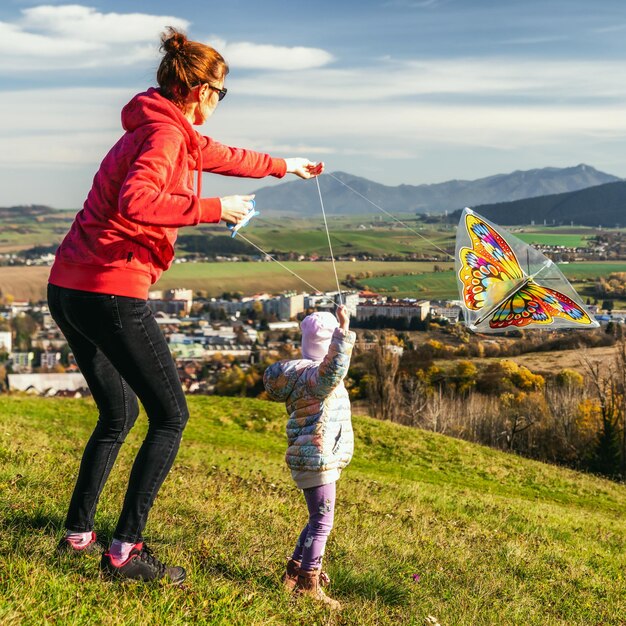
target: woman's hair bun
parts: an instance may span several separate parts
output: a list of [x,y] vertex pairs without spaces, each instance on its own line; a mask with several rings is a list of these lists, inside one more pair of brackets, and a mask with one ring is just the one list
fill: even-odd
[[183,51],[188,40],[185,34],[172,27],[167,27],[165,32],[161,36],[161,49],[167,53],[175,55],[180,53]]

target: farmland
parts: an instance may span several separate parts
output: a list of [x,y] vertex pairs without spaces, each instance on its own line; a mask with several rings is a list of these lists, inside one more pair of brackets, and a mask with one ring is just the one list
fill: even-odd
[[[403,275],[389,275],[380,277],[376,276],[367,280],[368,285],[372,290],[392,294],[397,297],[440,298],[455,298],[458,294],[455,274],[453,270],[443,272],[433,273],[426,273],[415,276]],[[614,272],[626,272],[626,261],[621,262],[587,262],[564,264],[559,265],[560,269],[571,282],[576,290],[583,296],[593,297],[593,283],[596,277],[607,275]]]
[[[226,291],[240,291],[247,296],[262,291],[280,292],[287,290],[305,290],[309,287],[278,264],[267,262],[241,262],[233,263],[223,262],[219,263],[177,263],[160,279],[155,288],[162,289],[182,287],[204,292],[209,296],[217,296]],[[44,297],[49,267],[0,267],[0,286],[5,293],[9,293],[18,299],[40,298]],[[387,274],[399,275],[424,272],[431,273],[435,264],[428,262],[338,262],[337,267],[339,279],[343,280],[347,275],[369,272],[373,275],[383,276]],[[286,262],[282,264],[319,290],[337,289],[331,262]],[[451,268],[452,264],[440,263],[441,267]]]
[[[212,297],[217,296],[226,291],[239,291],[248,296],[261,291],[281,292],[288,290],[306,290],[311,288],[277,263],[263,262],[176,263],[165,273],[155,287],[161,289],[184,287],[203,292]],[[375,291],[397,297],[409,297],[425,299],[444,299],[457,297],[457,289],[452,262],[443,263],[400,261],[396,262],[364,261],[346,262],[337,262],[337,270],[340,281],[348,276],[368,275],[359,279],[360,283]],[[43,267],[0,267],[0,286],[5,293],[9,293],[19,299],[36,299],[44,297],[49,268]],[[626,272],[626,262],[598,262],[562,264],[560,268],[581,294],[586,297],[593,297],[593,283],[596,277],[616,272]],[[283,265],[319,291],[337,289],[331,262],[284,262]],[[443,271],[433,271],[436,266]]]
[[[428,299],[454,298],[457,292],[451,254],[454,248],[455,226],[448,224],[427,224],[410,215],[401,217],[406,227],[386,217],[368,216],[329,216],[329,225],[333,250],[337,257],[359,259],[363,257],[387,258],[391,261],[371,260],[340,261],[337,265],[339,279],[343,280],[349,275],[357,277],[359,284],[387,295]],[[327,261],[284,262],[285,268],[270,262],[176,263],[159,281],[157,288],[186,287],[215,297],[226,291],[238,291],[246,295],[262,291],[280,292],[288,290],[328,290],[337,288],[332,267]],[[264,251],[328,258],[328,240],[321,220],[259,216],[242,234]],[[32,216],[18,214],[2,221],[3,231],[0,240],[0,253],[13,252],[32,246],[58,242],[69,227],[72,211],[56,212]],[[19,299],[38,299],[44,297],[48,267],[2,266],[0,270],[0,290]],[[511,232],[525,241],[540,245],[584,246],[598,231],[590,228],[568,227],[527,226],[510,228]],[[593,283],[597,277],[616,271],[626,271],[626,262],[585,262],[560,266],[584,297],[593,297]],[[181,228],[180,235],[209,240],[215,236],[224,240],[227,232],[223,225],[204,225],[197,228]],[[241,253],[260,254],[252,246],[246,246],[243,237],[233,240],[243,247]],[[423,257],[441,261],[413,261],[409,259]],[[178,249],[178,257],[184,256],[184,249]]]

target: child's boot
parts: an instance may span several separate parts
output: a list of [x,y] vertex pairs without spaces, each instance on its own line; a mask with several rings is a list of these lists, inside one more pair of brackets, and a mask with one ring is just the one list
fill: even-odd
[[301,594],[308,596],[325,604],[330,608],[336,610],[341,609],[341,604],[337,601],[327,596],[320,585],[320,580],[321,570],[300,570],[297,580],[296,591]]
[[287,562],[286,570],[283,576],[282,580],[284,589],[288,592],[292,592],[295,588],[297,584],[298,576],[300,572],[300,568],[301,562],[293,559],[289,558]]
[[[282,578],[283,586],[286,591],[293,592],[296,587],[298,575],[300,572],[301,562],[297,561],[290,557],[287,562],[286,571]],[[323,586],[328,586],[330,583],[330,579],[328,575],[325,571],[320,571],[319,584]]]

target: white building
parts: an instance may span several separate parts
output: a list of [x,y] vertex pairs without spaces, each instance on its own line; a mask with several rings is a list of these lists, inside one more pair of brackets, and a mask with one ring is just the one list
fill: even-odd
[[304,312],[304,294],[284,294],[264,301],[263,305],[265,313],[269,315],[274,314],[279,320],[289,320],[294,318],[300,313]]
[[287,330],[297,330],[300,326],[298,322],[294,321],[283,321],[281,322],[269,322],[267,326],[270,331]]
[[24,391],[34,390],[40,393],[47,393],[51,390],[59,391],[64,390],[75,391],[88,388],[87,384],[82,374],[78,373],[44,373],[40,374],[9,374],[8,377],[9,390]]
[[11,355],[12,367],[14,372],[29,372],[31,371],[34,358],[34,352],[13,352]]
[[60,352],[42,352],[40,356],[40,367],[50,369],[54,368],[58,364],[60,363],[61,357]]
[[175,289],[165,290],[164,295],[164,300],[181,300],[186,302],[187,312],[190,311],[193,304],[193,291],[190,289],[181,288]]
[[[356,292],[328,292],[322,296],[315,296],[319,298],[318,303],[310,307],[317,306],[317,308],[331,310],[333,313],[337,305],[343,304],[346,308],[350,316],[356,316],[357,312],[357,307],[359,303],[359,294]],[[310,300],[312,304],[314,300]]]
[[447,319],[451,323],[458,323],[460,316],[462,310],[460,306],[433,306],[430,311],[433,318],[443,318]]
[[385,303],[358,304],[356,318],[359,321],[369,319],[375,317],[383,317],[391,319],[408,319],[417,318],[422,321],[425,319],[430,312],[430,301],[419,301],[411,302],[395,301],[397,302]]
[[193,303],[193,291],[189,289],[182,289],[158,290],[150,291],[148,295],[148,305],[154,313],[159,312],[164,312],[173,315],[186,316],[190,313]]

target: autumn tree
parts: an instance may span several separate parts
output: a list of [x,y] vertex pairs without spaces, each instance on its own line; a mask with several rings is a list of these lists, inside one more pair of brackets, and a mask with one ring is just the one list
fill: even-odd
[[[624,391],[623,382],[626,373],[617,371],[615,366],[620,364],[620,357],[619,352],[615,362],[606,364],[594,362],[583,356],[591,387],[594,393],[600,412],[600,427],[595,443],[589,464],[589,468],[593,471],[611,477],[618,477],[622,468],[620,438],[620,421],[623,429],[624,400],[623,395]],[[622,352],[626,351],[622,341]],[[626,355],[622,365],[626,363]]]
[[399,352],[392,346],[388,344],[388,337],[385,333],[379,337],[378,343],[370,351],[370,373],[364,377],[367,387],[367,393],[373,415],[379,419],[397,421],[400,415],[401,397],[398,385],[398,371],[400,360]]

